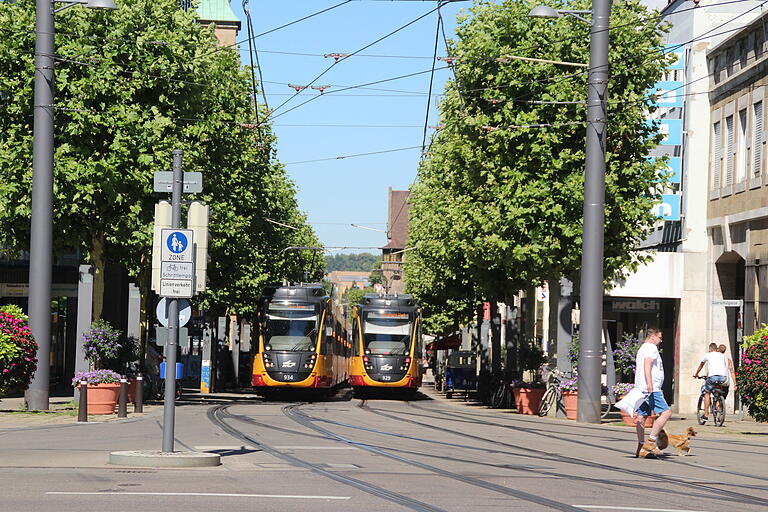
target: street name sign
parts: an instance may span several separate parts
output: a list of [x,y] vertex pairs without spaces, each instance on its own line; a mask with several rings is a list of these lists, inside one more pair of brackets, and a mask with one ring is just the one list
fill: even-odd
[[[203,189],[203,183],[202,172],[183,172],[183,193],[200,193]],[[169,171],[158,171],[154,173],[153,188],[155,192],[172,192],[173,178],[173,172]]]
[[733,307],[737,307],[741,306],[743,301],[740,299],[722,299],[720,300],[713,300],[711,305],[720,306]]
[[160,297],[183,298],[191,298],[194,294],[194,231],[189,229],[163,229],[161,236],[161,262]]

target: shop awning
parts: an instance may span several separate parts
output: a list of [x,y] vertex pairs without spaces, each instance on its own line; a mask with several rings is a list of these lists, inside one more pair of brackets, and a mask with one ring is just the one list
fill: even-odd
[[427,350],[439,350],[458,349],[461,345],[461,333],[457,333],[452,335],[436,340],[432,342],[427,345]]

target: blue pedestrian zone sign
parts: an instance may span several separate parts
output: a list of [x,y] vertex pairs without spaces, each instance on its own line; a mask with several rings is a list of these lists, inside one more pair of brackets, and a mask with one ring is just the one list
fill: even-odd
[[676,60],[667,67],[668,70],[683,70],[685,66],[685,48],[680,44],[669,44],[665,46],[664,51],[665,54],[670,54],[675,56]]
[[680,206],[681,196],[677,194],[662,194],[662,198],[661,203],[654,206],[652,210],[653,214],[663,220],[668,221],[680,221]]
[[646,126],[648,126],[651,132],[661,133],[663,137],[659,144],[661,145],[678,146],[682,144],[682,120],[678,119],[655,119],[645,121]]
[[684,86],[683,82],[675,81],[659,81],[651,88],[647,92],[651,105],[667,108],[678,107],[683,107],[683,98]]
[[187,238],[184,233],[178,231],[174,231],[167,239],[167,246],[171,253],[175,254],[179,254],[184,252],[188,245]]

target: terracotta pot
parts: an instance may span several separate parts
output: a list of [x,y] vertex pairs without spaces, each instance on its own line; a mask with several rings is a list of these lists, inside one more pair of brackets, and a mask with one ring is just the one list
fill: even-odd
[[[619,410],[622,420],[628,425],[633,427],[636,426],[637,416],[631,416],[623,410]],[[645,421],[644,428],[651,428],[657,416],[654,412],[650,417],[646,417]],[[617,401],[621,400],[625,396],[621,395],[616,397]]]
[[535,415],[537,414],[543,397],[546,390],[542,388],[514,388],[513,391],[515,402],[518,413],[524,414]]
[[568,419],[575,420],[577,417],[578,391],[562,391],[562,398],[567,420]]
[[120,383],[102,383],[100,384],[89,384],[87,391],[87,413],[92,415],[107,414],[114,414],[119,395]]

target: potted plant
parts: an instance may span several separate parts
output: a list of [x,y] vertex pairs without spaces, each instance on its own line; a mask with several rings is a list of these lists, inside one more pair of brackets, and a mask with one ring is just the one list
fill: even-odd
[[[114,328],[106,321],[99,319],[92,323],[90,330],[83,334],[83,353],[88,361],[91,372],[81,372],[74,378],[83,377],[88,381],[88,406],[89,414],[108,414],[113,412],[119,395],[120,373],[128,363],[136,359],[137,343],[133,338],[124,338],[121,331]],[[90,392],[97,387],[110,390],[102,398],[99,392]],[[107,400],[115,387],[114,403],[110,409]],[[91,412],[93,403],[99,402],[104,405],[93,405],[94,409],[100,409],[107,412]]]
[[539,344],[536,340],[529,340],[521,345],[518,354],[520,366],[523,371],[523,377],[529,377],[528,381],[523,380],[513,383],[513,395],[518,413],[534,415],[538,413],[541,401],[546,390],[546,385],[540,379],[539,368],[546,360],[542,350]]
[[620,382],[630,382],[634,380],[635,373],[636,357],[638,351],[642,343],[639,339],[629,334],[625,334],[622,340],[619,341],[612,353],[616,372],[619,377]]
[[31,334],[28,324],[28,318],[18,306],[10,305],[0,308],[0,397],[11,390],[21,390],[26,389],[36,368],[37,362],[36,356],[37,344]]
[[72,385],[79,388],[82,382],[87,382],[87,410],[88,414],[110,414],[114,413],[117,402],[120,389],[120,374],[108,369],[93,370],[83,371],[76,373],[72,381]]
[[567,419],[575,420],[577,417],[578,391],[578,377],[574,376],[573,378],[566,378],[560,381],[559,388],[561,392],[562,400]]

